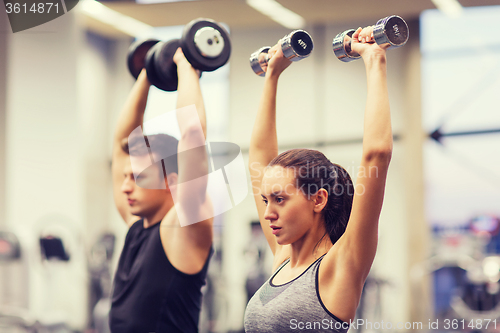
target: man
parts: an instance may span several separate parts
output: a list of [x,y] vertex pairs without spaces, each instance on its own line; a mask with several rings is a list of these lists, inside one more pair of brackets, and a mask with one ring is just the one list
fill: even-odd
[[212,247],[212,232],[211,203],[206,193],[208,166],[204,145],[206,136],[206,120],[198,73],[185,58],[179,48],[174,56],[179,80],[178,84],[177,115],[181,136],[179,141],[165,134],[146,136],[129,134],[138,132],[137,128],[142,125],[150,84],[144,69],[139,76],[119,117],[113,142],[112,172],[115,203],[120,214],[129,227],[115,277],[110,314],[110,328],[112,333],[128,333],[173,332],[186,333],[198,331],[198,321],[201,304],[201,288],[204,284]]

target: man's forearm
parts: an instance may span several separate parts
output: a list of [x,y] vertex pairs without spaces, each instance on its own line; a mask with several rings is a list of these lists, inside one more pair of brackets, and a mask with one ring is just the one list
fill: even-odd
[[127,138],[134,129],[142,125],[150,86],[150,82],[147,78],[146,71],[143,69],[132,89],[120,114],[118,120],[115,132],[115,142],[120,142],[125,138]]
[[[205,138],[206,140],[206,117],[204,104],[201,91],[199,84],[199,77],[197,72],[192,68],[190,64],[186,62],[178,63],[178,78],[179,76],[178,86],[177,109],[191,105],[195,105],[198,115],[199,120]],[[185,119],[183,121],[179,121],[179,123],[181,134],[193,124]]]

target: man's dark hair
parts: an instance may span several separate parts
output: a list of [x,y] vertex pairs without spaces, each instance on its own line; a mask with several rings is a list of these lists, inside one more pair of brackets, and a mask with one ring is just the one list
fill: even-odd
[[129,155],[133,156],[154,155],[156,161],[159,161],[160,157],[162,159],[162,163],[165,169],[165,176],[173,172],[178,174],[178,164],[177,160],[178,140],[170,135],[164,134],[153,134],[155,135],[132,136],[122,142],[122,150]]

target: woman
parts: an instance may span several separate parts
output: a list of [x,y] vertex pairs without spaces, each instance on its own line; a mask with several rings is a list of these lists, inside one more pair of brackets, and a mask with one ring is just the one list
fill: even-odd
[[248,303],[245,315],[245,332],[296,332],[302,330],[318,332],[347,332],[350,321],[354,319],[364,283],[369,272],[376,252],[378,235],[378,221],[382,205],[387,172],[392,152],[392,135],[386,76],[386,51],[374,42],[372,26],[363,29],[359,28],[353,35],[352,50],[360,54],[365,64],[367,76],[368,92],[364,121],[363,151],[360,170],[366,170],[358,176],[355,190],[348,174],[343,168],[330,162],[321,152],[297,148],[278,155],[275,113],[277,84],[280,74],[290,65],[290,61],[283,57],[280,47],[274,46],[269,53],[270,58],[265,78],[264,89],[251,139],[249,159],[254,195],[262,228],[274,255],[273,274]]

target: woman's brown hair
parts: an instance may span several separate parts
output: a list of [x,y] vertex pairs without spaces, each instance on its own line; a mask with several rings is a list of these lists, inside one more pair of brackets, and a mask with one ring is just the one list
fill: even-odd
[[293,149],[282,153],[272,160],[268,166],[279,166],[286,168],[293,169],[295,174],[296,187],[302,190],[303,194],[308,198],[316,193],[322,188],[328,192],[328,201],[323,211],[326,230],[333,244],[342,236],[345,231],[351,212],[354,190],[352,181],[348,173],[343,167],[328,160],[325,155],[318,151],[307,149]]

